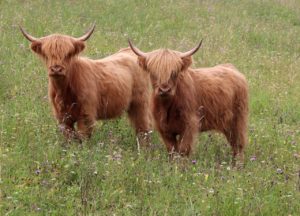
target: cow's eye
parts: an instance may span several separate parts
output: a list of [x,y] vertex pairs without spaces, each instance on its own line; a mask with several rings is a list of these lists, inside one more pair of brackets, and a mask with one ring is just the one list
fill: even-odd
[[73,54],[72,52],[69,52],[65,57],[64,59],[67,60],[71,58]]
[[47,57],[46,53],[41,50],[41,53],[40,54],[44,60],[48,60],[48,55]]
[[177,73],[174,71],[172,71],[171,75],[171,79],[174,80],[176,80],[177,77]]
[[151,74],[150,76],[151,80],[156,81],[157,79],[157,77],[155,75]]

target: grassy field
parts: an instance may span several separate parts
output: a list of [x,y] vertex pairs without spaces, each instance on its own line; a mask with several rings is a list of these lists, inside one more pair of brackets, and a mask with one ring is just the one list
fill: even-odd
[[[0,215],[300,215],[300,4],[298,0],[193,0],[188,1],[174,0],[82,1],[40,1],[0,0],[0,198]],[[87,48],[84,54],[93,58],[101,58],[113,53],[126,46],[128,36],[144,51],[165,47],[185,52],[204,38],[203,47],[194,57],[194,67],[212,66],[221,63],[231,62],[247,77],[250,87],[249,145],[246,149],[245,169],[237,171],[230,167],[231,156],[230,148],[223,136],[213,133],[200,135],[193,155],[186,161],[168,162],[165,148],[155,132],[153,140],[155,147],[138,154],[134,133],[127,121],[126,117],[111,121],[99,122],[92,138],[81,145],[75,142],[68,145],[58,130],[47,99],[47,77],[45,67],[29,48],[29,42],[19,33],[18,24],[22,24],[28,32],[38,37],[57,32],[79,37],[95,21],[97,29],[87,43]]]

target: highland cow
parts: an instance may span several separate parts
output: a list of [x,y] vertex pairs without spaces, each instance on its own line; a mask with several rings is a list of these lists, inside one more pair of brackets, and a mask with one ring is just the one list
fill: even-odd
[[[31,49],[43,60],[46,65],[48,73],[48,92],[54,114],[64,135],[68,139],[73,138],[81,140],[84,138],[90,137],[96,120],[117,118],[126,110],[138,136],[142,136],[150,130],[150,118],[151,112],[149,108],[150,90],[150,80],[146,73],[141,70],[137,64],[137,56],[128,48],[122,49],[117,53],[103,59],[97,60],[81,57],[78,55],[85,49],[85,42],[94,32],[95,24],[88,32],[79,38],[58,34],[52,34],[48,36],[40,38],[36,38],[28,34],[24,29],[20,27],[23,34],[31,43]],[[77,131],[75,128],[76,123]]]
[[174,151],[184,155],[189,155],[198,132],[213,130],[223,133],[232,147],[234,163],[237,157],[243,163],[244,152],[244,148],[247,142],[248,95],[248,86],[245,77],[231,64],[222,64],[214,67],[194,69],[190,68],[192,61],[192,56],[200,47],[202,42],[195,48],[185,53],[180,52],[167,49],[161,49],[146,53],[142,52],[129,41],[129,45],[138,57],[138,62],[140,66],[150,74],[153,89],[152,102],[152,111],[156,126],[170,154]]

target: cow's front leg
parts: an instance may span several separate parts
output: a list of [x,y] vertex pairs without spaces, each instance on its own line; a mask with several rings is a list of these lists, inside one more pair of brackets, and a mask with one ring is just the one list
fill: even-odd
[[80,139],[90,138],[95,124],[95,120],[92,118],[88,116],[84,116],[80,118],[79,119],[77,122],[77,129],[78,135]]
[[71,116],[67,114],[57,113],[56,112],[56,117],[58,121],[59,125],[58,126],[59,130],[63,133],[64,137],[69,141],[77,137],[76,132],[74,127],[75,121]]
[[72,125],[68,125],[63,123],[59,123],[58,127],[59,129],[63,134],[65,138],[69,141],[73,139],[76,139],[77,135],[76,136],[76,132],[74,128],[74,124]]
[[160,133],[164,143],[167,149],[169,156],[170,159],[172,159],[174,155],[175,148],[177,140],[176,141],[176,136],[177,135],[164,132],[162,132]]
[[180,133],[179,139],[175,148],[175,150],[183,156],[189,156],[191,152],[195,139],[197,135],[197,131],[198,129],[196,125],[194,126],[188,126],[184,131],[181,135]]

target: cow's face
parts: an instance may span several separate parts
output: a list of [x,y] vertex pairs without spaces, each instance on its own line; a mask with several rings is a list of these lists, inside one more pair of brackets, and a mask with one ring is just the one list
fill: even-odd
[[192,61],[192,55],[200,48],[202,41],[200,42],[198,46],[191,50],[185,53],[183,53],[167,49],[162,49],[147,53],[142,52],[137,48],[129,41],[129,44],[132,50],[138,57],[138,62],[140,66],[150,74],[151,81],[154,93],[157,98],[165,99],[172,98],[176,94],[176,90],[181,78],[187,70],[187,68],[191,65]]
[[129,39],[129,45],[132,50],[138,57],[138,62],[141,67],[145,70],[149,72],[155,96],[159,98],[165,99],[173,97],[176,93],[176,90],[182,76],[184,76],[184,73],[191,64],[192,62],[192,55],[201,47],[202,41],[200,42],[198,46],[187,52],[183,53],[167,49],[162,49],[147,53],[143,52],[133,45]]
[[31,49],[41,57],[44,61],[46,65],[48,73],[50,77],[56,78],[67,75],[67,71],[69,71],[70,62],[83,50],[85,46],[83,41],[79,41],[75,40],[71,37],[63,35],[58,35],[54,34],[56,35],[52,35],[42,38],[41,38],[39,42],[33,42],[31,45]]
[[155,96],[160,98],[165,99],[169,98],[175,95],[177,84],[177,74],[176,76],[174,72],[174,76],[173,73],[170,78],[164,82],[159,81],[159,80],[155,75],[151,74],[150,76],[153,89]]
[[70,63],[85,47],[84,41],[85,41],[90,37],[94,30],[95,23],[90,30],[85,34],[82,37],[76,38],[70,36],[57,34],[53,34],[45,37],[40,38],[36,38],[30,35],[20,26],[21,33],[31,42],[31,49],[41,57],[44,61],[46,65],[49,76],[53,78],[64,77],[66,76],[68,71],[71,64]]
[[158,50],[148,54],[147,58],[143,59],[139,57],[139,64],[149,73],[155,97],[163,99],[169,99],[176,94],[177,85],[180,80],[179,78],[183,72],[184,73],[186,67],[184,63],[178,54],[170,50]]

